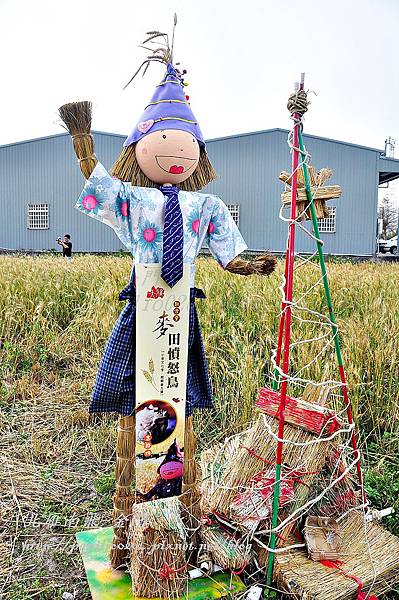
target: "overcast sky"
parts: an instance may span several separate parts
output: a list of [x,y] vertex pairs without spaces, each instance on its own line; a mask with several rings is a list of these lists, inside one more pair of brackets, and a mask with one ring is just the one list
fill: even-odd
[[93,128],[106,131],[128,133],[135,124],[163,72],[162,65],[152,65],[146,76],[122,91],[123,87],[146,53],[138,47],[146,31],[154,29],[170,31],[174,10],[179,15],[174,55],[188,70],[190,102],[207,138],[276,127],[289,128],[286,100],[301,71],[306,71],[306,87],[315,91],[305,125],[307,132],[382,148],[387,135],[399,138],[398,105],[399,94],[398,59],[399,4],[398,0],[260,0],[175,0],[0,0],[0,47],[2,78],[0,144],[61,132],[56,111],[61,104],[78,99],[91,99],[94,105]]
[[144,79],[139,78],[123,92],[123,87],[143,59],[146,52],[138,47],[146,32],[155,29],[171,32],[174,11],[179,15],[174,56],[188,71],[190,101],[205,136],[209,138],[276,127],[288,128],[290,124],[286,107],[286,100],[301,72],[306,71],[306,88],[315,91],[305,123],[306,132],[381,148],[387,135],[398,139],[396,156],[399,156],[399,68],[397,36],[399,29],[399,0],[253,0],[66,0],[0,0],[0,54],[2,58],[2,85],[0,121],[0,145],[12,142],[61,132],[56,109],[63,103],[79,99],[92,99],[94,107],[93,129],[128,134],[136,123],[156,84],[164,74],[160,64],[152,65]]

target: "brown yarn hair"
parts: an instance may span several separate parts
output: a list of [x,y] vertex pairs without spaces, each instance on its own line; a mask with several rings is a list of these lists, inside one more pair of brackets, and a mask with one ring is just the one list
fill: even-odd
[[[123,148],[119,156],[111,170],[111,175],[123,181],[129,182],[133,185],[143,187],[157,187],[157,184],[149,179],[142,171],[137,161],[135,149],[136,143]],[[200,156],[198,164],[196,168],[189,178],[178,184],[179,189],[186,191],[199,191],[212,181],[216,179],[217,175],[204,148],[200,147]]]

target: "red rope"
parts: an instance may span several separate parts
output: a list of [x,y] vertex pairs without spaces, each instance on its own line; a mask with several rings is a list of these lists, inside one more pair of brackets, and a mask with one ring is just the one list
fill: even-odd
[[249,453],[251,455],[260,460],[266,464],[273,466],[274,466],[274,463],[271,461],[265,459],[259,455],[255,453],[252,449],[247,447],[243,445],[240,445],[241,448],[246,449]]
[[[248,446],[240,445],[241,448],[246,449],[249,453],[251,455],[260,460],[266,464],[273,466],[275,465],[275,463],[266,459],[255,453],[252,449],[247,447]],[[291,475],[296,476],[293,474],[300,474],[300,476],[317,474],[320,472],[316,471],[312,472],[311,471],[293,470]]]
[[250,563],[248,562],[240,569],[239,570],[235,570],[231,569],[231,573],[234,575],[238,575],[242,574],[245,569]]
[[177,569],[176,569],[164,562],[159,572],[160,577],[164,580],[168,580],[172,578],[176,574],[180,572],[185,571],[187,567],[187,563],[181,567]]
[[350,579],[356,582],[358,587],[358,593],[357,600],[380,600],[374,595],[367,595],[367,593],[362,591],[363,583],[361,579],[354,575],[346,572],[342,568],[341,570],[342,561],[321,560],[320,563],[329,568],[332,568],[338,570],[340,574],[344,576],[345,578]]
[[228,521],[228,519],[223,515],[212,509],[212,513],[215,517],[221,519],[218,521],[213,521],[215,522],[211,523],[217,525],[220,529],[222,531],[226,533],[227,535],[235,540],[239,539],[240,536],[238,535],[236,531],[231,532],[224,524],[220,522],[220,520],[226,521],[230,527],[234,530],[234,525]]

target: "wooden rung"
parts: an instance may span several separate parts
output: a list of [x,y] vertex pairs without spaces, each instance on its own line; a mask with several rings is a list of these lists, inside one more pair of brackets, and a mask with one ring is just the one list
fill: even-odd
[[[341,187],[337,185],[331,185],[333,186],[318,187],[312,186],[311,189],[313,200],[323,200],[336,199],[340,197],[342,193]],[[304,188],[297,188],[297,202],[304,202],[308,203],[306,191]],[[291,191],[289,190],[281,193],[281,201],[283,205],[291,205]]]

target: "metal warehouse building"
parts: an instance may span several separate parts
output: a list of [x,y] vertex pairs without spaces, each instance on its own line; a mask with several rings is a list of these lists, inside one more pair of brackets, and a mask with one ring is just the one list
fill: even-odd
[[[121,243],[111,229],[75,210],[74,206],[83,186],[83,180],[67,133],[0,146],[0,201],[3,208],[0,226],[0,248],[14,250],[47,250],[57,248],[55,239],[67,232],[71,234],[75,251],[121,251]],[[205,189],[220,196],[229,207],[250,249],[257,250],[269,249],[278,252],[284,251],[287,227],[279,218],[280,196],[283,186],[277,177],[281,170],[290,170],[290,156],[286,141],[288,132],[280,128],[210,140],[207,145],[209,155],[220,177]],[[330,201],[331,215],[320,224],[326,253],[366,256],[375,254],[378,186],[399,177],[399,160],[385,157],[381,150],[305,134],[304,139],[316,170],[329,166],[334,172],[331,182],[341,185],[343,192],[340,200]],[[94,131],[96,154],[106,167],[110,168],[120,151],[125,136]],[[313,251],[312,242],[302,235],[298,241],[298,251]]]

